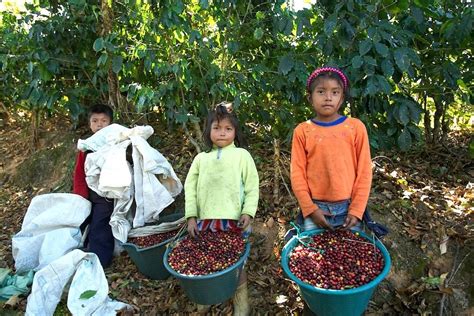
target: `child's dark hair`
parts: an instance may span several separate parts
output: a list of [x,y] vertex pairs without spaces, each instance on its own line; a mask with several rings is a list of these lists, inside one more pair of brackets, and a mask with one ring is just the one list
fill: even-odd
[[98,103],[93,105],[89,108],[88,115],[88,120],[90,120],[91,116],[94,114],[103,114],[107,115],[110,119],[111,124],[113,121],[113,109],[109,106],[105,104]]
[[210,151],[213,147],[213,143],[210,136],[213,122],[217,121],[219,122],[226,119],[231,123],[235,130],[235,135],[234,144],[238,147],[245,147],[246,145],[240,126],[239,122],[236,115],[232,109],[232,104],[228,102],[222,102],[216,105],[214,109],[210,111],[207,117],[206,124],[203,136],[204,143],[206,147],[206,151]]
[[350,88],[349,81],[346,75],[340,69],[333,67],[322,67],[317,69],[307,78],[307,91],[310,96],[314,90],[316,86],[321,80],[332,79],[337,81],[343,89],[344,97],[346,101],[350,96]]

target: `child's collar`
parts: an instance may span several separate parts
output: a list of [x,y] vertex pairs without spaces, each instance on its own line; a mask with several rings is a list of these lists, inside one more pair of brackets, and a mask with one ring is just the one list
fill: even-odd
[[311,121],[312,122],[317,125],[322,126],[334,126],[339,124],[343,122],[347,119],[347,116],[342,116],[337,119],[333,121],[329,122],[325,122],[317,121],[316,119],[312,118]]
[[216,150],[220,148],[221,149],[235,148],[237,146],[233,143],[235,142],[233,142],[228,145],[224,147],[219,147],[215,145],[213,145],[213,150]]

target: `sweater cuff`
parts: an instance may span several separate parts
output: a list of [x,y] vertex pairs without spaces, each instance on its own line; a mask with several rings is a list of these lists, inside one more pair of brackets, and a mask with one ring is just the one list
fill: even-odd
[[348,214],[352,215],[356,217],[361,221],[362,221],[364,212],[364,209],[361,213],[359,210],[350,209],[348,212]]
[[195,217],[197,218],[198,216],[197,212],[187,212],[186,211],[185,216],[186,221],[188,218]]
[[89,194],[88,190],[78,190],[74,192],[73,193],[81,196],[86,199],[89,199]]
[[257,212],[251,213],[243,211],[241,214],[241,215],[245,215],[244,214],[249,216],[253,219],[255,217],[255,213]]
[[317,205],[314,204],[313,207],[309,208],[302,209],[302,213],[304,218],[306,218],[307,217],[318,209]]

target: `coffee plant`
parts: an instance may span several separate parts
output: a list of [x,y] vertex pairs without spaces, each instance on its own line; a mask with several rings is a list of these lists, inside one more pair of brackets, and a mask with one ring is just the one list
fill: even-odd
[[183,127],[188,137],[197,136],[209,108],[223,100],[233,101],[240,119],[260,137],[269,140],[289,141],[295,124],[313,116],[305,98],[305,79],[315,67],[327,64],[342,67],[350,78],[352,89],[351,101],[344,112],[360,118],[366,123],[372,147],[377,150],[396,146],[405,150],[422,140],[423,122],[426,142],[437,143],[455,122],[458,126],[467,124],[472,102],[471,84],[472,80],[472,34],[473,8],[458,1],[428,0],[317,1],[309,8],[299,11],[292,10],[291,1],[224,0],[206,1],[171,0],[157,1],[108,1],[72,0],[62,1],[40,0],[27,3],[24,11],[0,10],[0,105],[10,111],[32,111],[33,126],[38,126],[41,117],[59,112],[67,113],[76,122],[92,102],[102,101],[111,104],[121,118],[131,113],[141,117],[157,119],[173,128]]

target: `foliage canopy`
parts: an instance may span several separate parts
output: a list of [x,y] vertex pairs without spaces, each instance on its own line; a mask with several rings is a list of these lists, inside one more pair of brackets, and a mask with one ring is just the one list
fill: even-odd
[[464,125],[472,113],[472,34],[473,8],[459,2],[418,0],[318,1],[309,9],[293,11],[292,6],[284,1],[188,0],[149,0],[101,1],[82,0],[54,1],[38,0],[28,6],[28,11],[16,14],[6,10],[0,13],[0,30],[3,40],[0,46],[1,91],[0,100],[8,110],[28,109],[36,113],[68,112],[73,120],[77,120],[89,104],[98,100],[112,104],[123,118],[130,114],[153,114],[171,126],[188,126],[200,124],[211,106],[223,100],[233,101],[241,119],[266,138],[288,140],[295,125],[311,116],[304,89],[307,76],[315,68],[322,65],[333,65],[344,69],[351,81],[352,99],[344,111],[363,120],[368,128],[372,147],[376,149],[397,146],[404,150],[423,139],[422,126],[427,143],[435,143],[442,139],[453,124]]

